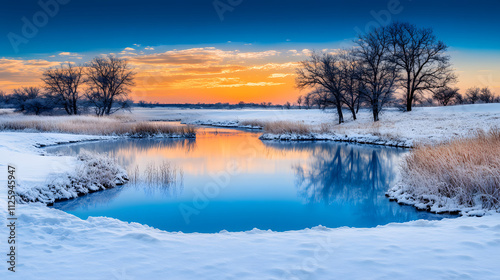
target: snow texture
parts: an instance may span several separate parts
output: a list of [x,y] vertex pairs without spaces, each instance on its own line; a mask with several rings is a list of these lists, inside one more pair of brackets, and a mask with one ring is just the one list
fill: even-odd
[[[277,232],[257,230],[242,232],[222,232],[214,234],[189,234],[165,232],[136,223],[128,223],[106,217],[92,217],[82,220],[72,215],[39,204],[19,205],[18,252],[20,258],[16,273],[7,272],[5,261],[1,266],[0,279],[485,279],[498,279],[500,275],[500,214],[481,217],[467,217],[438,221],[428,221],[422,220],[400,224],[395,223],[374,228],[344,228],[331,229],[320,226],[299,231]],[[7,227],[1,227],[0,236],[7,236]],[[0,218],[5,220],[5,212],[2,208]]]

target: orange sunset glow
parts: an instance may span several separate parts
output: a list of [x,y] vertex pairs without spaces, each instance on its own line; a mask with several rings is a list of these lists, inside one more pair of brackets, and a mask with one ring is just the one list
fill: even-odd
[[[97,55],[112,54],[126,59],[137,74],[135,84],[130,95],[134,101],[144,100],[149,102],[172,103],[237,103],[241,101],[258,103],[265,102],[280,104],[289,101],[293,103],[302,92],[295,87],[295,70],[301,60],[305,60],[312,50],[307,49],[271,49],[255,51],[225,50],[213,47],[197,47],[164,51],[165,47],[140,47],[134,46],[125,48],[119,52],[102,53]],[[8,92],[21,86],[36,86],[41,84],[41,74],[45,69],[57,66],[65,62],[84,64],[96,53],[83,54],[67,52],[61,52],[44,58],[32,59],[0,58],[0,88]],[[495,65],[500,59],[496,54],[491,55],[483,52],[452,50],[450,53],[454,67],[459,77],[457,85],[462,91],[473,86],[489,87],[495,92],[500,93],[500,80],[496,79],[500,75],[500,71]],[[323,49],[318,50],[335,52],[338,48]]]

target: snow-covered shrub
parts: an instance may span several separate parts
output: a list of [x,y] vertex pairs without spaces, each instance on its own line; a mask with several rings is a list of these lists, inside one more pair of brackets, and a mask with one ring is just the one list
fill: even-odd
[[121,185],[128,181],[128,177],[126,171],[117,164],[115,160],[103,154],[97,154],[86,152],[82,152],[78,157],[75,173],[59,175],[51,179],[49,183],[29,188],[21,188],[17,190],[18,199],[23,202],[33,202],[52,203],[59,200],[64,200],[74,198],[86,194],[97,191],[116,187],[117,185]]
[[437,212],[450,211],[489,210],[500,210],[500,129],[494,128],[488,132],[478,131],[470,137],[458,139],[433,146],[423,146],[415,148],[404,160],[402,166],[402,175],[401,184],[391,189],[387,195],[403,203],[413,204],[419,208],[426,209]]

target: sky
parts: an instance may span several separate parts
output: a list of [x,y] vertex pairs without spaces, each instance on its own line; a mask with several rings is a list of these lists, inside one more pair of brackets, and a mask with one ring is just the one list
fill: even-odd
[[130,64],[137,71],[136,84],[130,96],[135,100],[157,101],[162,103],[237,102],[271,102],[276,103],[293,102],[306,91],[295,88],[294,75],[298,62],[305,59],[312,50],[333,50],[350,47],[358,33],[394,21],[406,21],[434,29],[436,36],[450,46],[448,53],[459,78],[457,85],[462,91],[471,86],[489,87],[500,95],[500,18],[498,14],[500,4],[499,0],[446,0],[440,1],[418,0],[309,0],[305,1],[293,0],[284,1],[268,0],[196,0],[172,1],[86,0],[19,0],[3,1],[0,13],[0,89],[9,92],[18,87],[40,85],[43,70],[67,61],[83,65],[95,56],[111,54],[128,59]]

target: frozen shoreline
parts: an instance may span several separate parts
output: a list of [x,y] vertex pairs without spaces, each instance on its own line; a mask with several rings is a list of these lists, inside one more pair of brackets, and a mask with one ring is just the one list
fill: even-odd
[[263,133],[259,138],[266,141],[332,141],[353,143],[362,144],[379,145],[392,147],[411,148],[414,146],[412,140],[401,139],[387,140],[380,137],[375,136],[371,135],[342,135],[330,133],[311,133],[306,135],[296,134],[281,134]]

